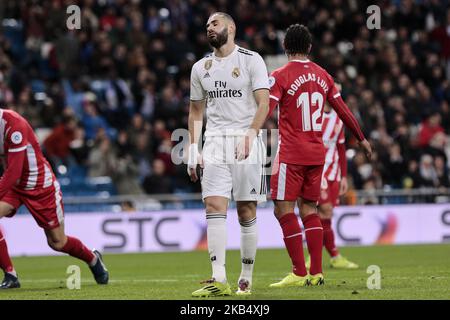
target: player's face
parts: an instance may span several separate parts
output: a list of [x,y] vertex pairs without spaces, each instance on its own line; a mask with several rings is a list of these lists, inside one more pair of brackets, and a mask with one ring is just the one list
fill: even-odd
[[213,15],[208,21],[206,26],[208,42],[215,48],[219,48],[225,44],[228,40],[228,27],[222,17],[215,15]]

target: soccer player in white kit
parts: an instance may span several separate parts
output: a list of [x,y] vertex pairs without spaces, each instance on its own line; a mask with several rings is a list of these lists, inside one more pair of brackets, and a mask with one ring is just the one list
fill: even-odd
[[[198,181],[197,165],[201,166],[203,173],[201,180],[203,198],[206,208],[208,250],[212,266],[212,277],[204,282],[204,286],[191,294],[195,297],[222,296],[231,294],[231,289],[227,281],[225,263],[227,231],[226,226],[226,214],[231,194],[237,203],[237,209],[241,230],[241,255],[242,269],[239,279],[236,294],[241,295],[251,294],[253,268],[256,255],[257,242],[256,203],[266,201],[266,183],[264,173],[266,150],[259,131],[263,124],[267,115],[269,106],[269,85],[267,68],[261,56],[257,53],[240,47],[234,43],[236,27],[232,17],[225,13],[217,12],[210,16],[206,25],[208,41],[214,49],[213,53],[206,56],[194,64],[191,74],[191,84],[189,122],[190,141],[188,167],[188,172],[193,182]],[[205,106],[206,108],[206,139],[201,156],[198,147]]]

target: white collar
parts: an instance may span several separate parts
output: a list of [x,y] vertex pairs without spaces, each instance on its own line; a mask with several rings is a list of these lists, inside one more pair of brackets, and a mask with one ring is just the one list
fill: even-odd
[[309,59],[303,60],[293,59],[295,60],[290,60],[290,62],[294,62],[305,63],[307,63],[311,61]]
[[220,57],[216,56],[214,50],[212,56],[213,54],[214,59],[219,60],[223,60],[227,59],[233,55],[235,54],[240,47],[239,46],[235,44],[235,47],[232,52],[228,55],[224,57]]

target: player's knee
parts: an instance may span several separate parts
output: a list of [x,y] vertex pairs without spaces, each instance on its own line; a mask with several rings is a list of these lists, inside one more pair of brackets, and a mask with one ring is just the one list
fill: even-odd
[[47,242],[50,248],[51,248],[56,251],[62,251],[65,245],[65,241],[62,240],[64,239],[57,239],[47,238]]
[[305,201],[301,204],[300,210],[300,214],[302,218],[312,214],[317,214],[318,212],[317,204],[315,202]]
[[245,204],[239,204],[237,208],[238,215],[239,219],[239,221],[248,221],[256,217],[256,204],[252,203],[247,203]]
[[206,198],[205,201],[206,212],[209,213],[226,212],[227,209],[227,205],[216,199],[210,199]]
[[274,209],[274,213],[275,217],[279,220],[280,218],[286,214],[288,214],[294,212],[295,204],[295,202],[289,201],[279,201],[275,200],[274,203],[275,204]]
[[276,207],[274,209],[274,214],[275,218],[279,220],[282,216],[283,215],[281,211]]
[[7,203],[2,201],[0,201],[0,218],[9,216],[14,213],[15,210],[14,207],[13,207]]
[[333,207],[330,205],[327,204],[319,206],[319,213],[321,218],[324,219],[331,219],[333,214]]

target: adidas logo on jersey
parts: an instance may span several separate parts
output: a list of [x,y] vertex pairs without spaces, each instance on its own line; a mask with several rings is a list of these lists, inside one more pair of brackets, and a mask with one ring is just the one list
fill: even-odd
[[203,79],[211,77],[210,76],[208,72],[204,75]]
[[255,188],[253,188],[250,193],[251,194],[256,194],[256,192]]

